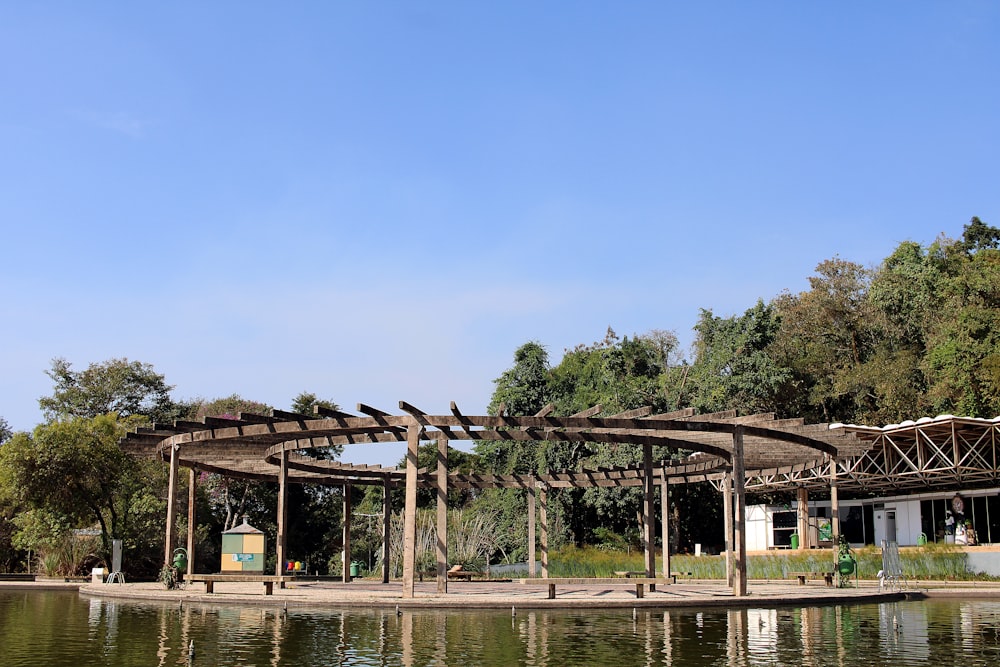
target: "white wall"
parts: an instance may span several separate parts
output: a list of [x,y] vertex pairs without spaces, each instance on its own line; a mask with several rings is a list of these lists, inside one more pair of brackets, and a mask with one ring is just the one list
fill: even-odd
[[746,542],[748,551],[763,551],[771,547],[771,513],[765,505],[751,505],[746,507]]

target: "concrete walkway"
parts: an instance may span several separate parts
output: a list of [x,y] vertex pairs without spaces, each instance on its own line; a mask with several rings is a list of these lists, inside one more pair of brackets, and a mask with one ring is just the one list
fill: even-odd
[[853,604],[904,599],[905,594],[880,591],[876,582],[862,582],[859,588],[829,588],[821,581],[800,585],[794,581],[765,582],[750,581],[748,597],[738,598],[720,581],[693,581],[658,587],[641,599],[636,598],[634,588],[624,579],[622,585],[566,585],[558,587],[556,600],[547,599],[546,587],[542,585],[522,585],[516,582],[449,582],[447,595],[437,594],[435,582],[416,583],[414,598],[404,600],[400,582],[385,584],[358,579],[348,584],[341,583],[300,581],[281,589],[275,587],[273,595],[264,596],[262,584],[232,583],[216,583],[213,595],[204,594],[204,585],[192,583],[175,590],[167,590],[159,583],[111,584],[88,584],[80,587],[81,594],[89,596],[152,600],[176,603],[248,604],[293,607],[467,608],[638,608],[802,606],[833,604]]
[[387,584],[357,579],[349,584],[325,581],[301,581],[290,584],[284,589],[275,588],[272,596],[264,596],[262,584],[216,583],[214,594],[206,595],[202,584],[190,584],[168,591],[158,582],[119,584],[85,584],[52,580],[29,582],[0,582],[0,590],[78,590],[82,595],[106,598],[145,600],[173,603],[246,604],[287,607],[370,608],[515,608],[675,608],[805,606],[832,604],[854,604],[904,599],[951,598],[1000,600],[1000,582],[962,581],[911,581],[902,593],[880,591],[876,581],[861,581],[858,588],[835,588],[825,586],[822,581],[800,585],[793,581],[750,580],[748,597],[734,598],[730,589],[718,581],[688,581],[659,588],[642,599],[635,598],[634,588],[623,579],[623,585],[608,586],[594,585],[559,586],[556,599],[549,600],[544,586],[527,586],[512,582],[449,582],[448,594],[438,595],[434,581],[415,584],[416,597],[404,600],[400,582]]

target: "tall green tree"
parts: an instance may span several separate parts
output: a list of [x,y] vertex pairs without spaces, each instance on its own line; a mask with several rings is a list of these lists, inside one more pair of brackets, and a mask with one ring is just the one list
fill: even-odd
[[300,414],[309,415],[313,415],[315,408],[320,407],[338,411],[339,407],[334,401],[318,398],[315,393],[302,391],[293,399],[290,411]]
[[771,356],[769,349],[778,334],[781,318],[773,306],[758,300],[756,305],[739,316],[724,318],[717,317],[709,310],[702,310],[696,327],[695,356],[690,368],[688,383],[683,397],[690,406],[704,412],[734,409],[743,414],[773,411],[777,406],[776,398],[782,386],[791,376],[790,370]]
[[157,491],[163,484],[149,483],[157,476],[151,466],[128,455],[118,445],[119,440],[136,420],[120,420],[113,414],[103,414],[92,418],[75,417],[38,426],[33,433],[18,433],[0,449],[0,495],[5,503],[22,511],[39,510],[63,519],[72,527],[98,526],[101,532],[102,556],[109,563],[112,539],[122,539],[133,557],[146,558],[153,531],[161,522],[164,505]]
[[990,418],[1000,413],[1000,251],[996,247],[1000,232],[997,228],[988,226],[977,218],[973,218],[960,242],[943,243],[939,251],[947,275],[942,281],[940,304],[926,337],[927,351],[923,367],[928,383],[928,396],[935,411]]
[[56,357],[46,374],[55,382],[53,395],[39,398],[39,405],[48,421],[68,417],[92,418],[102,414],[115,413],[124,419],[140,415],[151,421],[166,423],[176,417],[176,406],[170,396],[171,386],[167,385],[163,375],[156,372],[150,364],[120,358],[92,364],[82,371],[75,371],[69,361]]
[[[319,399],[314,393],[302,391],[294,398],[290,411],[296,413],[314,417],[316,408],[324,408],[332,410],[339,410],[339,406],[331,400]],[[325,447],[310,448],[304,452],[319,459],[337,459],[342,453],[344,447],[338,444]]]
[[3,417],[0,417],[0,445],[1,445],[12,437],[13,432],[8,423]]

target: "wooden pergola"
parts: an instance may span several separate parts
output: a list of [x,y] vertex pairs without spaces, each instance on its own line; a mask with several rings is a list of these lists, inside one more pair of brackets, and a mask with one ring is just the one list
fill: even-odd
[[[735,596],[746,595],[745,480],[806,470],[828,470],[834,541],[840,533],[837,498],[837,459],[859,455],[866,447],[850,430],[829,428],[826,424],[805,425],[802,419],[775,420],[773,414],[737,416],[734,411],[697,415],[690,409],[656,415],[647,407],[603,417],[601,405],[570,416],[555,416],[551,404],[533,416],[463,414],[453,402],[448,414],[431,415],[403,401],[395,415],[359,403],[356,415],[320,407],[312,416],[275,410],[270,417],[242,413],[237,419],[205,418],[203,422],[179,422],[138,429],[123,440],[123,447],[137,454],[162,458],[170,466],[164,559],[169,562],[175,539],[175,516],[178,468],[190,468],[189,526],[195,526],[194,503],[197,470],[279,484],[276,557],[279,575],[287,554],[287,490],[290,483],[334,485],[381,485],[383,489],[383,581],[389,582],[390,489],[404,487],[403,597],[414,596],[417,490],[421,487],[437,491],[437,580],[439,592],[447,592],[447,540],[446,501],[449,488],[521,488],[527,491],[529,571],[534,577],[536,497],[539,504],[541,575],[547,577],[547,496],[551,489],[585,487],[641,487],[643,491],[643,535],[646,577],[655,577],[655,492],[660,487],[663,543],[668,543],[669,484],[710,481],[722,492],[724,501],[727,571]],[[641,448],[642,460],[638,466],[550,472],[539,475],[501,475],[450,473],[447,465],[450,441],[584,442],[591,448],[631,445]],[[351,464],[311,457],[307,450],[333,445],[407,443],[406,469]],[[436,441],[438,454],[436,470],[418,470],[417,455],[420,441]],[[344,492],[345,581],[350,551],[350,492]],[[674,454],[670,459],[653,460],[653,447],[666,447]],[[663,573],[670,576],[669,548],[663,548]],[[189,570],[193,565],[193,530],[188,530]]]

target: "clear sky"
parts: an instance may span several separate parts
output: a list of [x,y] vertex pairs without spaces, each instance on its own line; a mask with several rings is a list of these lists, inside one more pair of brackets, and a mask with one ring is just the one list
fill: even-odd
[[[568,347],[601,339],[609,325],[622,336],[669,328],[689,345],[700,307],[728,316],[787,290],[802,291],[818,263],[833,256],[873,265],[906,239],[928,244],[942,232],[955,238],[973,215],[1000,226],[1000,3],[990,1],[758,2],[20,2],[0,0],[0,308],[0,414],[18,431],[42,421],[36,399],[51,392],[50,359],[63,356],[78,368],[119,356],[151,363],[174,387],[175,399],[240,394],[284,409],[304,389],[352,410],[358,401],[396,413],[399,399],[438,414],[454,399],[465,412],[481,412],[517,346],[534,339],[547,346],[554,364]],[[349,454],[353,462],[395,463],[400,449]]]

